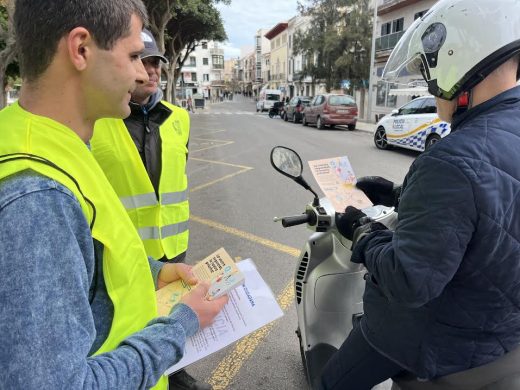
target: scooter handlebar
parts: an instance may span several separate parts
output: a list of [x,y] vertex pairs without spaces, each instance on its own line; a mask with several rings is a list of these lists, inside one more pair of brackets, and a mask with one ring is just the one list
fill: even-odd
[[309,223],[311,216],[305,213],[297,216],[293,216],[285,217],[281,219],[282,225],[285,228],[302,224]]

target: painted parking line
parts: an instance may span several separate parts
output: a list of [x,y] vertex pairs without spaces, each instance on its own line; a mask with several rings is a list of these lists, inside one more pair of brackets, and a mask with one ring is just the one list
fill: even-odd
[[223,232],[234,235],[238,237],[242,238],[278,251],[288,254],[295,257],[298,257],[300,253],[300,250],[295,248],[260,237],[255,235],[220,223],[215,221],[209,220],[205,218],[194,215],[190,215],[190,221],[194,221],[201,224],[214,228]]
[[194,158],[190,157],[190,160],[194,160],[197,161],[210,163],[215,164],[230,166],[239,168],[244,169],[254,169],[251,167],[245,166],[231,163],[220,161],[210,160],[198,158]]
[[241,174],[249,171],[253,169],[248,167],[239,171],[225,176],[207,183],[194,187],[190,189],[190,193],[192,193],[208,187],[220,182],[227,180]]
[[234,141],[217,140],[213,139],[207,139],[195,137],[191,137],[192,140],[209,142],[210,143],[214,143],[213,145],[199,149],[192,150],[191,148],[189,151],[190,153],[199,152],[215,148],[220,147],[226,146],[234,143]]
[[[274,327],[277,322],[272,322],[253,333],[245,337],[238,342],[233,349],[217,366],[213,371],[207,382],[212,385],[214,390],[222,390],[226,389],[240,370],[243,365],[252,355],[263,340],[267,337]],[[189,221],[194,221],[219,230],[253,242],[292,256],[298,258],[301,250],[260,237],[255,235],[199,216],[191,215]],[[277,297],[278,303],[283,311],[285,312],[294,301],[294,293],[293,280],[291,279],[283,290]]]
[[205,136],[213,134],[222,132],[226,132],[226,130],[215,130],[213,131],[206,132],[204,133],[197,134],[194,136],[198,137]]
[[190,160],[198,161],[213,164],[228,166],[239,168],[240,170],[209,182],[189,189],[191,194],[192,193],[208,187],[218,183],[232,178],[236,176],[254,169],[254,168],[242,165],[236,164],[220,161],[210,160],[192,157],[190,157]]

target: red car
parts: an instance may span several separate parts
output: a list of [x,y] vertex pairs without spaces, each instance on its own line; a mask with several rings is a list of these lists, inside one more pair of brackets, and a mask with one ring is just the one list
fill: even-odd
[[304,110],[302,118],[302,124],[306,127],[309,123],[316,124],[317,129],[324,129],[326,125],[333,129],[337,125],[347,125],[349,130],[355,130],[358,114],[358,107],[353,97],[348,95],[334,94],[328,94],[326,95],[319,95],[315,96],[308,106]]

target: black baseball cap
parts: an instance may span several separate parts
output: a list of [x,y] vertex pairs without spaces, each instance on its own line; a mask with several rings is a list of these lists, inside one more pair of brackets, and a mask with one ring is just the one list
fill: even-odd
[[141,59],[152,57],[157,57],[164,63],[168,63],[168,60],[160,52],[157,46],[156,41],[151,32],[147,29],[143,29],[141,33],[141,37],[145,46],[144,50],[141,55]]

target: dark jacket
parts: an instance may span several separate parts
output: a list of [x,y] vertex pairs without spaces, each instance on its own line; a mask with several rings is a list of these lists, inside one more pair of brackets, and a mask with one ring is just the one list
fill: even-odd
[[[173,114],[172,110],[161,102],[163,95],[160,89],[155,94],[151,96],[149,102],[143,106],[130,101],[131,114],[124,121],[126,127],[139,153],[157,196],[162,167],[162,148],[159,130],[160,126]],[[170,261],[177,262],[181,261],[185,258],[186,252],[182,252],[173,259],[162,258],[161,261]]]
[[353,260],[364,262],[369,272],[364,298],[365,315],[361,324],[364,336],[377,350],[423,379],[446,375],[488,363],[520,345],[520,87],[501,94],[458,117],[452,125],[452,133],[416,159],[405,179],[399,210],[399,223],[395,233],[387,231],[371,233],[356,246]]
[[159,127],[172,115],[172,111],[161,102],[162,93],[159,89],[156,94],[152,95],[148,104],[142,106],[130,101],[131,115],[123,120],[136,146],[157,195],[162,166],[161,159],[162,146],[159,131]]

